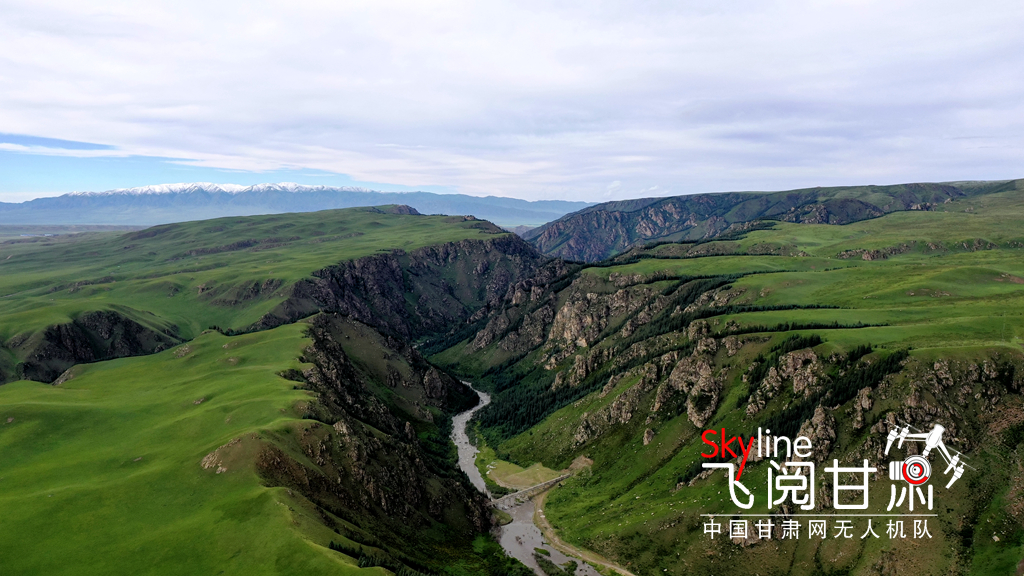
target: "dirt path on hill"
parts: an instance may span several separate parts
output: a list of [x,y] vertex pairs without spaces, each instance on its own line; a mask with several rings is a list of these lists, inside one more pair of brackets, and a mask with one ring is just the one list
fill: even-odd
[[575,556],[593,564],[607,568],[626,576],[637,576],[631,572],[595,553],[578,548],[563,541],[558,537],[556,532],[544,515],[543,508],[547,492],[543,492],[533,499],[535,506],[534,523],[541,531],[544,536],[553,547],[568,555]]

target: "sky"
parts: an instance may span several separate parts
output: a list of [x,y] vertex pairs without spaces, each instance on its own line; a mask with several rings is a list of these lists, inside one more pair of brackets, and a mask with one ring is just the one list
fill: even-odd
[[1024,169],[1024,2],[915,0],[580,2],[399,2],[376,0],[364,2],[0,1],[0,203],[71,192],[193,181],[246,184],[283,181],[373,188],[591,201],[734,190],[778,190],[814,186],[1018,178]]

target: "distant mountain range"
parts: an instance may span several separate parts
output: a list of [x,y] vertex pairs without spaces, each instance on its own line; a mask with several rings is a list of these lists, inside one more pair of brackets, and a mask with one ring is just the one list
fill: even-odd
[[233,216],[316,211],[330,209],[405,203],[423,214],[471,215],[508,228],[519,226],[537,226],[591,205],[585,202],[553,201],[530,201],[492,196],[478,197],[459,194],[440,194],[424,192],[384,192],[350,187],[311,186],[287,183],[247,186],[207,183],[181,183],[112,190],[103,192],[75,192],[56,197],[40,198],[20,203],[0,203],[0,225],[150,225]]
[[881,216],[892,211],[927,210],[965,197],[1024,189],[1024,180],[937,183],[919,183],[879,186],[821,187],[769,193],[761,192],[716,193],[616,201],[593,205],[520,234],[544,254],[569,260],[595,262],[652,242],[699,241],[749,229],[755,221],[765,220],[840,225]]

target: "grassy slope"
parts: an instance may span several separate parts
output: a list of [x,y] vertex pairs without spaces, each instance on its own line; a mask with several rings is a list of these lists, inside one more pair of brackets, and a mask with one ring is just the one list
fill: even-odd
[[[913,357],[923,366],[939,358],[977,358],[1000,352],[1019,356],[1024,329],[1024,242],[1024,202],[1018,192],[969,199],[942,207],[948,211],[899,213],[845,226],[779,224],[772,230],[753,232],[727,249],[742,250],[757,245],[773,245],[806,256],[722,256],[673,260],[651,259],[620,266],[587,269],[583,272],[605,280],[610,274],[665,273],[698,275],[759,272],[733,283],[742,292],[733,305],[826,304],[844,308],[737,313],[711,319],[713,330],[720,331],[729,319],[744,325],[771,325],[792,321],[889,324],[882,327],[798,332],[819,334],[828,341],[816,349],[820,356],[868,342],[890,348],[914,346]],[[637,381],[627,378],[602,399],[596,392],[559,410],[528,431],[501,444],[497,449],[522,464],[539,461],[554,469],[563,466],[582,453],[596,460],[592,477],[574,479],[548,497],[547,516],[568,541],[600,551],[649,572],[677,574],[706,570],[742,573],[754,564],[768,573],[871,572],[870,558],[878,558],[882,549],[918,574],[946,567],[952,554],[971,554],[971,573],[984,574],[1012,570],[1023,552],[1020,526],[1005,514],[1014,459],[995,448],[974,454],[974,466],[995,471],[962,481],[947,495],[940,485],[939,504],[947,508],[933,541],[892,546],[885,537],[862,548],[862,541],[777,542],[743,551],[720,543],[712,544],[700,531],[700,513],[735,510],[720,482],[703,482],[676,492],[673,487],[702,451],[699,433],[682,411],[656,419],[656,439],[646,447],[641,440],[646,424],[637,418],[581,448],[571,449],[573,434],[584,414],[597,412]],[[746,433],[753,425],[735,406],[747,387],[739,379],[756,354],[790,334],[783,333],[762,345],[749,345],[731,359],[720,350],[715,362],[727,369],[728,379],[716,416],[705,426]],[[843,250],[884,248],[908,242],[912,250],[882,260],[836,259]],[[761,487],[759,498],[765,500],[766,466],[754,465],[744,475],[747,486]],[[869,424],[902,404],[882,397],[865,417]],[[872,491],[873,510],[885,510],[889,481],[878,481]],[[488,368],[487,356],[497,354],[489,349],[461,364],[466,372]],[[840,432],[841,451],[852,449],[866,438],[866,428],[854,437]],[[979,533],[966,536],[955,521],[975,514]],[[849,430],[850,413],[836,410],[839,430]],[[776,399],[766,412],[783,407],[792,395]],[[988,417],[971,404],[967,411],[983,421]],[[890,394],[897,398],[908,389],[905,382]],[[1001,409],[1020,410],[1019,398]],[[653,252],[672,251],[672,246],[661,246]],[[572,356],[560,368],[572,366]],[[991,538],[1001,534],[1001,545]]]
[[[758,272],[738,280],[733,286],[746,292],[735,304],[761,306],[812,304],[839,306],[842,310],[825,309],[755,312],[719,317],[721,323],[733,319],[741,324],[770,325],[785,322],[824,322],[888,324],[884,327],[822,332],[839,344],[852,345],[868,342],[878,345],[925,347],[991,346],[1016,345],[1024,336],[1024,230],[1024,203],[1019,192],[978,197],[944,206],[950,211],[894,213],[881,218],[842,226],[779,223],[771,230],[752,232],[730,248],[742,251],[757,245],[792,246],[808,256],[715,256],[675,260],[649,259],[621,266],[588,269],[584,272],[606,278],[612,273],[627,274],[663,272],[684,275],[739,274]],[[907,244],[911,251],[880,260],[864,261],[859,254],[846,259],[836,258],[844,250],[877,250]],[[974,251],[976,239],[993,248]]]
[[[335,263],[394,249],[413,250],[422,246],[471,238],[494,237],[480,228],[482,223],[453,217],[386,214],[370,207],[307,213],[220,219],[160,226],[133,233],[90,233],[68,236],[0,242],[0,314],[5,320],[0,326],[0,343],[20,333],[37,331],[49,325],[67,322],[85,311],[115,309],[146,325],[176,324],[182,337],[188,340],[211,325],[239,329],[252,323],[283,300],[290,285],[317,270]],[[254,283],[260,285],[269,280],[281,285],[246,299],[246,292]]]
[[[266,332],[230,338],[206,332],[187,345],[155,355],[79,366],[76,378],[57,387],[25,381],[5,385],[0,392],[0,412],[4,422],[0,436],[0,451],[4,456],[0,498],[5,513],[0,516],[0,552],[5,568],[13,573],[82,574],[111,573],[206,574],[276,574],[287,573],[344,574],[356,571],[348,558],[325,548],[331,536],[305,505],[282,490],[263,487],[251,465],[252,435],[289,434],[302,425],[296,405],[311,397],[275,373],[286,368],[303,368],[296,359],[308,341],[302,337],[303,324],[296,324]],[[203,457],[235,438],[245,439],[224,452],[225,473],[200,467]]]
[[944,206],[943,201],[1024,189],[1024,180],[1006,181],[914,184],[803,189],[770,193],[726,193],[616,201],[592,206],[530,231],[525,236],[545,254],[591,262],[611,257],[645,242],[696,240],[723,233],[723,224],[737,224],[762,219],[779,219],[794,222],[853,222],[896,211],[920,209],[922,204]]
[[[276,374],[289,368],[302,369],[297,359],[308,344],[302,323],[231,338],[204,329],[214,323],[226,328],[245,326],[281,301],[289,284],[320,268],[375,253],[474,238],[493,238],[489,224],[456,218],[389,214],[373,209],[350,209],[313,213],[225,219],[162,226],[131,234],[93,234],[0,243],[0,341],[73,318],[84,311],[113,308],[147,324],[177,323],[189,343],[155,355],[75,366],[72,379],[58,386],[22,381],[0,386],[0,500],[5,511],[0,517],[0,562],[7,573],[346,574],[357,570],[353,559],[325,547],[332,540],[356,546],[324,526],[321,513],[295,491],[264,487],[253,465],[258,448],[269,441],[302,462],[306,457],[293,448],[310,423],[305,405],[312,396]],[[486,555],[491,564],[497,544],[480,537],[475,555],[463,542],[447,542],[446,557],[459,559],[451,574],[474,573]],[[371,332],[346,334],[345,351],[360,365],[375,366],[382,356],[380,336]],[[274,294],[239,301],[240,289],[270,279],[281,281]],[[223,464],[205,470],[199,463],[216,449]],[[17,362],[9,350],[0,349],[0,365]],[[389,390],[385,400],[403,409],[403,400]],[[385,574],[381,568],[369,568],[359,573]],[[235,438],[242,442],[217,450]],[[255,240],[250,247],[234,243]]]

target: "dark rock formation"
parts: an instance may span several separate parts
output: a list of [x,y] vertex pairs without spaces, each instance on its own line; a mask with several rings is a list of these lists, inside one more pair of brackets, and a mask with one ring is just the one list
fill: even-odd
[[118,312],[108,310],[85,313],[69,323],[54,325],[45,329],[39,338],[30,338],[24,342],[9,342],[12,348],[21,352],[24,359],[9,377],[21,378],[43,382],[52,382],[73,365],[123,357],[143,355],[161,351],[181,342],[175,326],[166,327],[161,331],[145,326]]
[[[309,388],[317,393],[317,400],[302,428],[286,437],[265,439],[257,459],[258,469],[267,484],[296,490],[317,506],[324,524],[359,542],[372,541],[406,563],[428,564],[435,559],[430,552],[447,538],[469,539],[492,526],[485,497],[471,486],[454,462],[445,457],[448,427],[434,428],[425,412],[415,413],[415,406],[433,406],[448,414],[470,407],[477,397],[461,383],[426,363],[411,348],[382,346],[386,339],[365,340],[359,345],[387,355],[389,364],[378,373],[344,351],[341,332],[357,328],[350,319],[322,314],[312,321],[310,332],[313,341],[303,358],[314,365],[303,373]],[[383,396],[375,392],[390,373],[404,374],[397,386],[402,397]],[[421,439],[416,430],[436,430]]]
[[529,231],[523,235],[544,254],[576,261],[596,262],[626,251],[633,247],[661,240],[698,240],[726,237],[743,232],[759,221],[769,220],[821,224],[844,224],[876,217],[895,211],[928,210],[939,204],[967,196],[1005,191],[1014,187],[1014,181],[946,184],[915,184],[806,189],[773,193],[740,193],[698,194],[665,198],[652,198],[610,202],[589,207]]
[[526,277],[546,260],[523,240],[513,235],[503,235],[487,240],[467,240],[425,247],[411,252],[396,251],[357,259],[319,270],[313,274],[314,278],[296,282],[288,299],[258,321],[252,329],[265,329],[288,323],[320,311],[340,313],[400,338],[409,339],[455,331],[482,309],[499,301],[512,285]]

